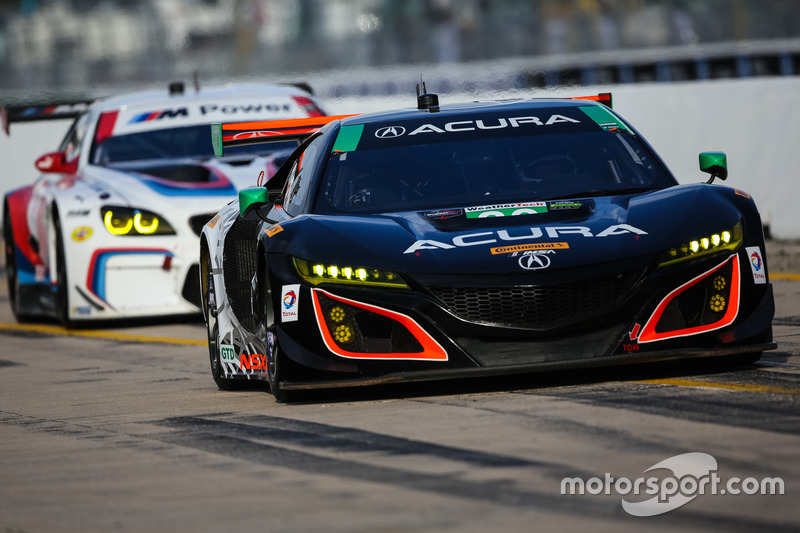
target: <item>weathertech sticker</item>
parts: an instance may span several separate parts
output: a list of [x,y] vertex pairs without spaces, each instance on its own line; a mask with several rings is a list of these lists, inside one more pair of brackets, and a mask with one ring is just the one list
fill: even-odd
[[545,250],[568,249],[570,245],[566,242],[553,242],[551,243],[533,243],[518,245],[507,246],[503,247],[491,248],[492,255],[514,253],[535,250]]
[[466,218],[481,218],[526,215],[542,213],[547,213],[547,204],[544,202],[526,202],[522,203],[518,203],[491,205],[475,207],[469,207],[465,209]]
[[753,276],[754,282],[756,284],[766,284],[766,271],[760,247],[756,246],[757,247],[747,247],[746,251]]
[[281,312],[282,322],[298,321],[298,306],[300,286],[299,284],[283,285],[281,297]]

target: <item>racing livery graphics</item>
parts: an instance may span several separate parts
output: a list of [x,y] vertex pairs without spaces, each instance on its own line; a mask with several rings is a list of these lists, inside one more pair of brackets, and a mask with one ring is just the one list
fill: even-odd
[[198,313],[200,304],[197,245],[201,229],[224,204],[236,198],[237,190],[257,183],[258,175],[272,176],[282,160],[297,147],[297,141],[235,149],[224,158],[215,158],[208,130],[210,122],[227,120],[309,119],[325,115],[308,91],[292,86],[246,84],[188,90],[181,84],[172,84],[169,89],[111,97],[72,106],[59,106],[56,113],[46,106],[4,110],[7,121],[65,119],[75,121],[57,150],[40,156],[36,164],[41,175],[34,184],[9,192],[4,199],[4,231],[10,303],[17,319],[55,318],[65,325],[93,320]]
[[246,126],[234,123],[212,125],[216,155],[251,142],[268,143],[300,129],[305,139],[265,186],[244,189],[203,228],[200,245],[200,284],[212,375],[219,388],[228,389],[247,379],[267,380],[275,397],[283,402],[310,389],[613,365],[671,359],[706,358],[722,364],[748,364],[775,347],[771,328],[774,306],[760,217],[753,198],[713,182],[727,178],[727,161],[723,152],[700,153],[700,168],[711,179],[681,186],[642,135],[610,108],[610,95],[569,99],[543,99],[439,105],[436,95],[422,94],[415,109],[325,119],[315,127],[283,121],[247,125],[254,135],[235,137]]

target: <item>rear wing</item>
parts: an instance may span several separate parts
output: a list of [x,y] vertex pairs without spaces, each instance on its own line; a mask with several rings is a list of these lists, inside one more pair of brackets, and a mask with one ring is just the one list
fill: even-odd
[[325,125],[337,120],[355,115],[346,115],[324,116],[299,119],[292,119],[231,123],[215,123],[211,125],[212,142],[215,155],[219,157],[223,155],[224,148],[289,140],[302,140],[313,134]]
[[2,118],[2,128],[6,135],[10,135],[10,124],[13,122],[24,122],[73,119],[86,111],[94,99],[78,99],[39,103],[16,104],[0,106],[0,114]]
[[600,93],[596,95],[580,96],[574,97],[570,97],[570,99],[576,99],[596,101],[604,105],[609,108],[613,108],[612,93]]

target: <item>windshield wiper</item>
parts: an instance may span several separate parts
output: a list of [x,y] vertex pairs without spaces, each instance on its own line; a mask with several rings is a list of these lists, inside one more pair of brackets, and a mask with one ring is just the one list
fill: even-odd
[[603,196],[612,196],[639,193],[654,190],[656,187],[641,187],[637,188],[604,189],[595,189],[569,193],[552,197],[544,198],[547,200],[556,200]]

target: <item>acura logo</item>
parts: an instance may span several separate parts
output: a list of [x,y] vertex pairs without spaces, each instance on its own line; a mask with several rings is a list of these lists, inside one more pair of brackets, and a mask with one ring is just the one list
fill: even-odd
[[375,137],[385,139],[388,138],[395,138],[403,135],[406,131],[404,127],[400,126],[390,126],[389,127],[385,127],[378,129],[375,133]]
[[537,269],[543,269],[549,267],[551,262],[547,254],[556,253],[552,250],[538,250],[526,252],[519,259],[519,265],[524,269],[532,270]]

